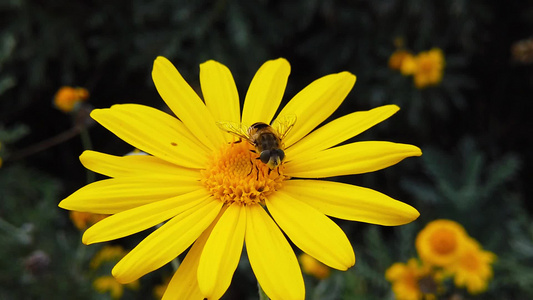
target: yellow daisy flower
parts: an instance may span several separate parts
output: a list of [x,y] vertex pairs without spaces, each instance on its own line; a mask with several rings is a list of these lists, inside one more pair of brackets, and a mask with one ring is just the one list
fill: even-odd
[[478,294],[487,290],[489,280],[491,279],[493,274],[491,265],[495,260],[497,256],[493,253],[488,251],[484,251],[481,247],[478,242],[470,238],[466,241],[465,249],[459,260],[448,268],[449,271],[455,275],[454,280],[456,286],[461,287],[466,287],[468,292],[471,294]]
[[462,226],[458,223],[451,220],[441,219],[439,220],[435,220],[427,224],[425,228],[420,231],[415,242],[416,248],[421,259],[428,264],[436,266],[447,266],[453,263],[462,255],[465,242],[468,237],[468,235]]
[[56,93],[54,99],[54,105],[60,110],[66,113],[71,112],[79,103],[87,100],[89,96],[89,92],[85,88],[77,87],[76,88],[68,86],[62,86]]
[[249,125],[259,122],[270,124],[282,99],[290,70],[290,64],[282,58],[265,62],[256,73],[246,95],[241,117],[238,93],[231,72],[223,65],[212,60],[200,65],[200,81],[204,102],[194,91],[167,58],[159,57],[155,60],[152,76],[158,92],[177,118],[147,106],[132,104],[116,105],[108,109],[95,109],[90,116],[122,139],[151,156],[113,156],[88,150],[80,156],[81,163],[90,170],[112,178],[86,185],[62,201],[59,206],[66,209],[113,215],[90,227],[83,235],[83,242],[89,244],[121,238],[166,222],[142,241],[114,267],[112,274],[122,283],[130,282],[166,264],[192,246],[170,282],[163,299],[219,299],[229,286],[240,258],[244,242],[253,272],[264,291],[271,299],[304,299],[305,292],[302,274],[295,254],[281,230],[302,250],[332,268],[346,270],[356,262],[352,246],[343,231],[327,216],[384,225],[402,225],[419,217],[418,211],[410,206],[371,189],[315,179],[376,171],[397,163],[407,157],[421,155],[420,149],[411,145],[380,141],[359,142],[335,146],[389,117],[398,110],[398,106],[390,105],[363,112],[356,112],[337,119],[313,131],[338,108],[355,83],[355,76],[347,72],[325,76],[315,81],[301,91],[280,111],[277,121],[294,115],[296,122],[280,144],[283,155],[276,150],[279,166],[272,169],[250,143],[238,140],[218,127],[216,122],[231,122]]
[[437,284],[436,279],[433,277],[430,266],[420,264],[418,260],[414,258],[410,258],[406,264],[402,263],[395,263],[387,269],[385,275],[386,279],[392,283],[392,289],[397,300],[404,300],[435,299],[435,295],[437,291]]
[[442,50],[437,48],[430,49],[431,50],[419,53],[415,58],[415,65],[413,74],[415,86],[420,89],[429,86],[439,84],[442,80],[444,67],[445,63],[444,56]]

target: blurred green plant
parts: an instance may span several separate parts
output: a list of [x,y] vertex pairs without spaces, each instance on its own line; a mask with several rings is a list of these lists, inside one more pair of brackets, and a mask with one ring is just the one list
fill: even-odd
[[465,217],[477,208],[486,206],[488,201],[498,201],[498,192],[502,191],[503,185],[516,178],[521,164],[519,158],[513,154],[504,155],[494,162],[488,162],[485,154],[478,149],[473,138],[465,138],[458,144],[458,151],[454,156],[432,147],[424,148],[424,154],[422,158],[424,169],[433,183],[423,183],[407,179],[402,182],[402,186],[423,202],[430,204],[436,204],[440,208],[445,208],[455,213],[459,212]]

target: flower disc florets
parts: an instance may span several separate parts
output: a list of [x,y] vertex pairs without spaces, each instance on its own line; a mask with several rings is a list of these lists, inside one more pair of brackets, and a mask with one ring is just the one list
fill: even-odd
[[254,152],[254,148],[248,142],[242,141],[228,144],[221,149],[219,153],[215,154],[210,160],[206,169],[202,171],[202,183],[210,192],[214,197],[226,203],[253,204],[264,203],[265,197],[282,187],[282,181],[289,178],[282,173],[284,168],[283,164],[273,170],[259,160],[259,155]]

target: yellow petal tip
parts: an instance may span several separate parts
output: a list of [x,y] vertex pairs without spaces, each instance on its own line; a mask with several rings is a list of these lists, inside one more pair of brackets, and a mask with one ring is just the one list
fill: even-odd
[[117,269],[117,265],[115,265],[115,266],[112,270],[112,272],[111,272],[113,276],[117,281],[118,282],[122,284],[126,284],[132,282],[124,279],[118,271]]
[[413,146],[417,149],[413,152],[415,153],[414,156],[421,156],[423,154],[420,148],[419,148],[415,146]]
[[95,242],[96,241],[91,241],[90,236],[88,233],[90,233],[90,231],[91,230],[87,229],[82,236],[82,243],[86,245],[94,244]]

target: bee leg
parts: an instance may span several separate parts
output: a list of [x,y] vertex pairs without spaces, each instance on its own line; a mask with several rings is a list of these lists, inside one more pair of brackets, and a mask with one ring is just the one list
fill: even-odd
[[256,179],[258,182],[259,178],[258,180],[259,173],[259,170],[257,166],[258,165],[255,166],[257,171],[256,174]]
[[277,172],[279,176],[281,175],[279,171],[279,165],[277,168]]
[[253,163],[250,159],[251,167],[250,172],[246,175],[248,176],[252,173],[253,169]]
[[268,174],[269,176],[272,170],[269,168],[268,170]]

